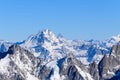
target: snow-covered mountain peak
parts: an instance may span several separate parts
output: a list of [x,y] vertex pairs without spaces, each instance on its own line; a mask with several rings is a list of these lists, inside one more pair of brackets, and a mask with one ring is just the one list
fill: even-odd
[[120,34],[119,34],[116,36],[111,37],[116,41],[119,42],[120,40]]
[[[37,80],[86,80],[99,80],[99,76],[100,78],[104,77],[104,73],[99,73],[105,71],[105,75],[109,74],[111,77],[110,78],[115,75],[116,72],[113,72],[116,68],[116,70],[120,70],[119,65],[119,56],[118,56],[120,52],[119,48],[120,44],[120,42],[118,46],[114,45],[117,44],[120,40],[120,35],[114,36],[104,41],[96,40],[90,39],[92,40],[68,40],[64,38],[64,37],[60,35],[56,36],[53,32],[47,29],[45,29],[45,30],[37,32],[29,37],[24,41],[15,43],[10,48],[10,43],[3,40],[0,40],[0,64],[1,62],[0,71],[0,80],[16,80],[20,78],[20,80],[32,80],[30,79]],[[103,59],[105,54],[106,55],[108,56],[104,59]],[[111,76],[111,73],[115,74]],[[101,60],[103,60],[104,61],[102,63]],[[114,69],[112,72],[112,68],[114,68]],[[111,69],[107,68],[110,67]],[[106,64],[105,65],[105,66],[102,65]],[[105,61],[108,60],[107,62]],[[104,67],[106,68],[101,68]],[[106,69],[108,70],[103,70]]]
[[59,42],[59,41],[55,34],[51,31],[47,29],[45,29],[45,30],[37,32],[37,33],[32,35],[29,37],[28,38],[28,39],[24,41],[24,44],[29,47],[30,46],[36,46],[45,44],[46,42],[49,43]]
[[53,41],[57,42],[58,41],[56,35],[51,31],[47,29],[46,29],[42,31],[42,33],[47,40],[49,41]]
[[[32,35],[26,40],[22,43],[20,45],[24,48],[28,50],[33,53],[36,57],[40,57],[43,58],[43,59],[48,61],[52,59],[58,59],[63,57],[70,53],[74,53],[74,55],[78,57],[81,60],[80,58],[85,59],[85,62],[90,62],[95,59],[99,57],[95,55],[100,55],[100,58],[97,60],[99,61],[103,55],[104,54],[109,53],[109,52],[111,48],[114,44],[112,41],[111,43],[112,39],[112,38],[109,39],[104,41],[94,40],[68,40],[64,38],[60,35],[56,36],[53,32],[47,29],[45,29],[45,30],[37,32],[37,33]],[[113,40],[114,40],[116,44],[119,41],[115,41],[114,37]],[[118,37],[120,37],[119,35]]]
[[120,34],[116,35],[118,36],[113,36],[105,41],[107,42],[105,43],[112,44],[117,44],[120,40]]
[[54,36],[56,35],[51,31],[48,29],[46,29],[40,32],[44,33],[43,34],[47,36],[47,35],[51,36],[55,35]]
[[40,31],[33,35],[37,37],[38,37],[42,36],[47,38],[52,37],[54,36],[55,38],[55,34],[51,31],[49,29],[45,29],[45,30]]
[[46,41],[50,42],[55,41],[57,41],[57,38],[55,34],[51,31],[47,29],[45,29],[45,30],[37,32],[37,33],[30,36],[26,41],[30,41],[35,42],[44,43]]
[[62,46],[64,41],[62,37],[60,37],[56,36],[53,32],[47,29],[46,30],[40,31],[37,33],[33,35],[32,35],[26,40],[21,44],[20,44],[23,48],[27,49],[31,52],[33,52],[33,53],[37,58],[39,56],[45,59],[48,59],[47,56],[48,58],[48,54],[51,58],[54,57],[60,57],[61,55],[60,51],[58,50],[61,50]]

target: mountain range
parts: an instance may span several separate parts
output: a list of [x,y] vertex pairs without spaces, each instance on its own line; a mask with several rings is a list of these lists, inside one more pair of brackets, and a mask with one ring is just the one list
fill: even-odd
[[114,36],[105,40],[102,41],[98,40],[68,40],[64,38],[64,37],[60,35],[56,36],[53,32],[47,29],[46,30],[40,31],[30,36],[25,40],[21,42],[12,42],[1,40],[0,41],[0,80],[119,80],[120,78],[120,42],[119,44],[120,39],[120,35]]

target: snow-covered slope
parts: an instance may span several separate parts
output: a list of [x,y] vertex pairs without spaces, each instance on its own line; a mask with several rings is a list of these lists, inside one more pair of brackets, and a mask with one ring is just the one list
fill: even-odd
[[32,52],[33,52],[33,53],[36,57],[40,57],[44,59],[44,60],[48,62],[49,61],[54,59],[58,59],[61,58],[67,54],[73,51],[74,50],[70,47],[72,47],[69,43],[68,41],[63,38],[59,36],[55,36],[55,34],[49,30],[46,30],[39,32],[36,34],[31,36],[21,44],[20,44],[23,48],[27,49]]
[[39,62],[41,61],[36,59],[38,58],[34,58],[34,56],[28,52],[29,51],[23,49],[20,47],[16,45],[12,45],[7,52],[4,53],[7,53],[6,57],[5,57],[2,59],[0,59],[0,64],[1,62],[0,67],[0,80],[39,80],[39,79],[35,77],[35,75],[33,71],[36,71],[33,69],[38,69],[36,68],[37,64],[41,63]]
[[[43,58],[43,59],[45,62],[46,63],[52,60],[56,60],[64,57],[69,54],[71,54],[75,55],[77,59],[81,61],[85,64],[89,64],[89,63],[94,61],[98,63],[102,58],[104,54],[106,54],[110,53],[111,47],[116,44],[120,41],[120,35],[114,36],[110,38],[103,41],[97,40],[68,40],[63,37],[59,35],[57,36],[51,31],[47,29],[46,30],[40,31],[35,34],[34,34],[29,37],[24,41],[20,43],[19,44],[19,45],[33,53],[35,57],[38,57]],[[0,52],[4,52],[7,51],[9,46],[13,44],[7,41],[2,41],[1,39],[0,44]]]
[[[73,55],[69,55],[60,59],[56,60],[52,60],[49,62],[45,64],[43,62],[45,61],[40,58],[35,57],[33,54],[28,51],[17,45],[12,45],[9,49],[7,53],[7,56],[0,60],[1,64],[0,69],[0,80],[2,79],[5,80],[76,80],[74,79],[79,80],[77,79],[89,80],[89,79],[93,80],[92,76],[88,73],[84,65],[76,59]],[[72,75],[75,71],[76,73],[76,75],[72,76]],[[63,71],[64,69],[64,73]]]
[[[14,43],[12,46],[13,43],[8,42],[4,41],[1,40],[0,43],[0,69],[0,80],[2,79],[3,80],[99,80],[99,76],[100,77],[102,78],[99,73],[101,73],[101,75],[104,75],[102,71],[102,73],[100,71],[104,69],[99,66],[102,66],[106,68],[103,64],[101,59],[105,59],[102,57],[107,54],[108,56],[111,51],[112,46],[114,45],[118,45],[118,43],[120,39],[120,35],[112,37],[103,41],[95,40],[68,40],[59,35],[57,36],[51,31],[47,29],[45,30],[37,32],[39,33],[34,34],[29,37],[25,41],[21,42]],[[109,69],[107,73],[112,74],[116,77],[115,72],[111,73]],[[116,63],[115,69],[119,70],[119,65]],[[115,58],[117,56],[115,54],[111,54],[111,59],[114,55]],[[116,46],[115,49],[118,53],[116,54],[119,54],[119,50],[120,49],[116,50]],[[116,60],[116,62],[119,58],[118,59],[114,59],[113,61]],[[100,70],[98,70],[98,67],[100,67]],[[113,51],[112,51],[113,53],[115,52]],[[9,46],[9,50],[8,48]]]
[[83,62],[84,64],[88,64],[93,61],[99,62],[105,53],[106,54],[110,53],[110,50],[113,45],[118,43],[120,39],[120,36],[118,35],[103,41],[93,40],[68,40],[60,36],[56,36],[53,32],[47,29],[45,30],[37,32],[39,33],[34,34],[29,37],[27,37],[29,38],[21,43],[23,44],[20,44],[22,47],[32,52],[36,57],[40,57],[44,59],[47,63],[48,62],[51,60],[56,59],[54,60],[59,59],[67,55],[72,53],[72,54],[76,56],[76,58]]

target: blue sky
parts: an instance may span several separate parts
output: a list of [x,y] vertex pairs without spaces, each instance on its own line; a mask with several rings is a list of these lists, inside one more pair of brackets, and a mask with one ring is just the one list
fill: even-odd
[[116,35],[120,33],[120,0],[0,0],[0,39],[3,39],[11,41],[20,41],[25,39],[30,35],[37,32],[37,31],[42,30],[47,28],[51,30],[55,33],[57,34],[61,33],[65,38],[70,39],[93,39],[102,40],[110,37],[111,36]]

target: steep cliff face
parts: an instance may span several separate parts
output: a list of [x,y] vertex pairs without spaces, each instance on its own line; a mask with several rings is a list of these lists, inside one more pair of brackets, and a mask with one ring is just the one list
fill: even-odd
[[70,55],[66,57],[59,60],[58,62],[60,63],[59,68],[60,66],[60,75],[65,77],[65,80],[93,80],[92,76],[89,74],[89,70],[86,66],[76,59],[73,55]]
[[104,56],[102,60],[100,61],[99,66],[99,74],[101,79],[109,79],[113,77],[114,76],[116,76],[116,74],[119,75],[118,73],[120,69],[120,42],[118,45],[114,45],[112,48],[112,50],[110,54]]
[[76,58],[72,53],[69,54],[62,58],[55,60],[57,59],[52,59],[52,60],[46,63],[41,57],[35,57],[32,53],[18,45],[15,44],[10,47],[7,52],[6,52],[2,54],[7,54],[3,57],[5,58],[1,58],[0,63],[0,80],[32,80],[30,79],[37,80],[107,80],[105,79],[114,80],[119,80],[120,78],[120,44],[113,46],[113,47],[110,54],[106,54],[98,64],[95,62],[93,62],[88,65],[83,64],[82,62],[77,59]]
[[70,53],[72,52],[74,56],[84,64],[88,64],[94,61],[97,62],[99,62],[106,53],[110,53],[110,48],[111,50],[112,45],[117,43],[116,39],[112,38],[112,41],[111,38],[107,40],[103,41],[95,40],[68,40],[63,37],[55,35],[53,32],[47,29],[45,30],[44,30],[32,35],[29,37],[24,41],[20,44],[19,45],[25,49],[29,50],[31,52],[37,57],[42,57],[46,63],[50,61],[52,60],[50,59],[60,59],[64,57]]
[[99,79],[98,66],[99,65],[95,62],[94,62],[90,64],[89,67],[89,73],[93,78],[95,80],[99,80]]
[[[39,72],[36,72],[36,75],[35,72],[36,71],[38,70],[39,67],[41,67],[39,64],[41,64],[41,60],[34,57],[33,54],[32,54],[26,50],[25,50],[19,46],[17,45],[12,45],[9,49],[7,53],[6,51],[7,56],[6,54],[5,58],[1,59],[0,62],[1,62],[0,71],[1,78],[0,80],[27,80],[31,77],[35,77],[37,79],[36,77],[38,73]],[[38,68],[38,66],[39,65],[39,66]]]
[[33,78],[35,80],[66,80],[93,80],[91,76],[88,72],[88,69],[79,61],[72,55],[67,55],[67,56],[56,61],[57,60],[52,60],[46,64],[45,62],[45,65],[43,61],[40,57],[38,58],[36,57],[31,53],[27,50],[24,49],[17,45],[12,45],[6,53],[6,56],[0,60],[1,64],[0,69],[0,80],[30,80],[28,79]]

